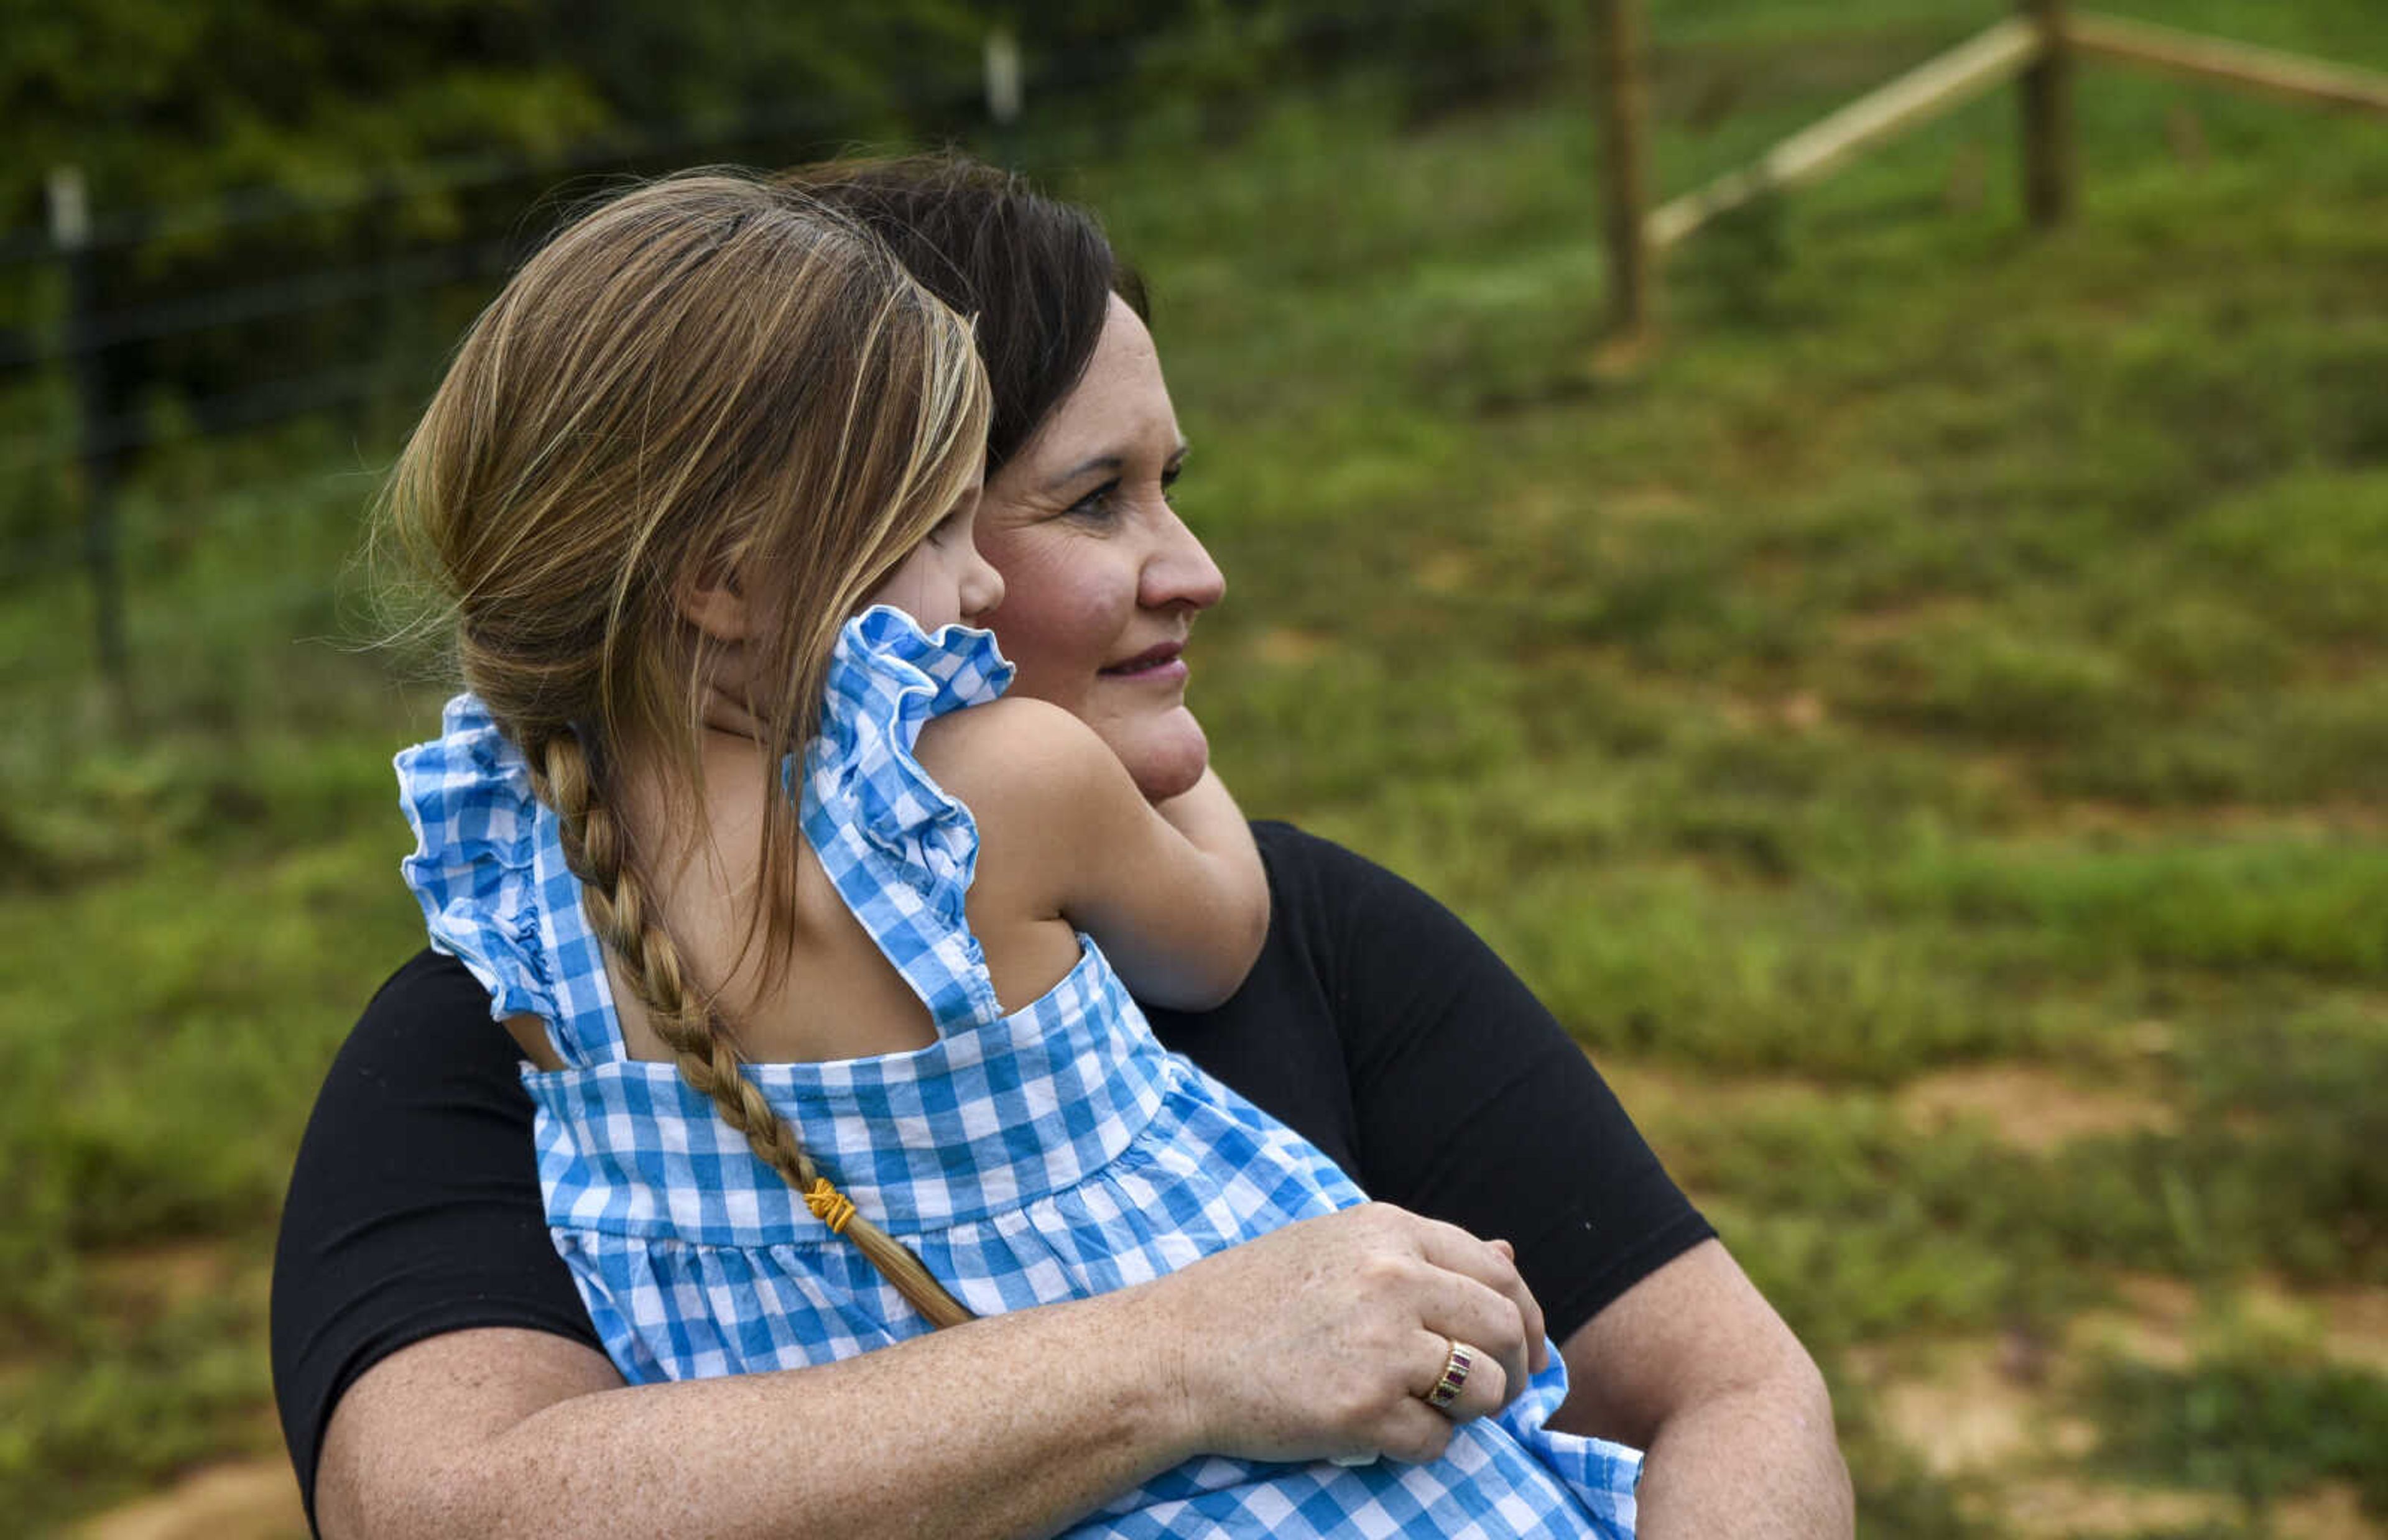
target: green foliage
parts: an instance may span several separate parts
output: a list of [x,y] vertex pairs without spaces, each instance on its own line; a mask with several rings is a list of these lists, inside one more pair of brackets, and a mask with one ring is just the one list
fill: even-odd
[[2388,904],[2388,852],[2293,835],[2266,840],[2167,841],[2150,849],[2113,840],[2106,847],[2039,849],[2020,842],[1971,852],[1920,846],[1899,871],[1886,875],[1886,897],[1912,904],[1932,904],[1962,920],[1988,926],[2016,920],[2060,938],[2081,966],[2102,968],[2131,961],[2180,963],[2216,969],[2294,968],[2312,974],[2377,978],[2388,973],[2388,938],[2370,923]]

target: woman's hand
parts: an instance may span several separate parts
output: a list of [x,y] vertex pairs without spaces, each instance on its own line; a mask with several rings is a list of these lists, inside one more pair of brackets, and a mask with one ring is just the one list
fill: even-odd
[[[1301,1222],[1223,1252],[1149,1286],[1161,1332],[1153,1340],[1181,1402],[1188,1446],[1222,1455],[1269,1460],[1398,1458],[1418,1462],[1441,1456],[1456,1422],[1497,1411],[1546,1359],[1543,1318],[1506,1246],[1387,1205],[1372,1205]],[[1438,1412],[1422,1399],[1442,1375],[1454,1341],[1478,1350],[1463,1389],[1449,1407]]]

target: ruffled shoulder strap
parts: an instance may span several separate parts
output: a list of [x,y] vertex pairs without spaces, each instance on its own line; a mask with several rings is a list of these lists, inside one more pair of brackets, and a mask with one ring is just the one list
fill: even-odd
[[623,1056],[600,946],[580,907],[579,886],[564,859],[560,825],[553,812],[536,800],[526,759],[475,697],[464,693],[447,702],[439,738],[405,750],[394,758],[402,807],[417,839],[417,850],[401,863],[401,875],[422,908],[434,949],[457,956],[490,994],[493,1020],[527,1013],[546,1021],[556,1051],[567,1064],[579,1065]]
[[849,909],[927,1007],[941,1032],[992,1021],[1001,1015],[979,947],[966,926],[965,899],[974,873],[979,834],[969,810],[937,785],[914,756],[920,731],[934,716],[998,698],[1014,675],[987,630],[948,625],[931,636],[899,610],[876,605],[843,627],[830,668],[819,728],[805,753],[801,799],[803,831]]

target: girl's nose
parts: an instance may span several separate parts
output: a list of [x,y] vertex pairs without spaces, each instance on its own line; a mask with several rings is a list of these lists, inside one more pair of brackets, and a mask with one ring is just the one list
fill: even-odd
[[998,571],[979,555],[974,546],[961,588],[963,617],[973,625],[1000,606],[1006,591],[1004,580]]

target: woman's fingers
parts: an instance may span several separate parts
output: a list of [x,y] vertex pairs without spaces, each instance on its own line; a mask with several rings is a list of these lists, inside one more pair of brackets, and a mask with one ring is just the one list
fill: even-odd
[[1421,1256],[1433,1265],[1473,1281],[1506,1298],[1518,1313],[1518,1331],[1526,1348],[1513,1368],[1513,1378],[1521,1385],[1525,1377],[1546,1367],[1547,1352],[1543,1314],[1515,1265],[1514,1251],[1503,1241],[1481,1241],[1458,1227],[1432,1220],[1416,1219]]
[[[1495,1413],[1509,1400],[1510,1377],[1498,1359],[1464,1339],[1421,1332],[1421,1363],[1429,1366],[1416,1381],[1413,1394],[1424,1406],[1440,1412],[1448,1421],[1458,1422]],[[1447,1379],[1456,1385],[1447,1398],[1436,1394]]]
[[[1497,1370],[1501,1386],[1521,1385],[1529,1376],[1531,1339],[1526,1335],[1519,1309],[1510,1297],[1480,1281],[1423,1264],[1424,1271],[1416,1293],[1418,1325],[1438,1342],[1454,1341],[1469,1344],[1479,1369]],[[1441,1370],[1440,1357],[1433,1365],[1416,1364],[1404,1382],[1415,1395],[1426,1395]]]
[[1384,1420],[1382,1452],[1387,1458],[1422,1464],[1439,1458],[1445,1452],[1456,1424],[1448,1417],[1427,1407],[1413,1397],[1404,1405],[1390,1410]]

